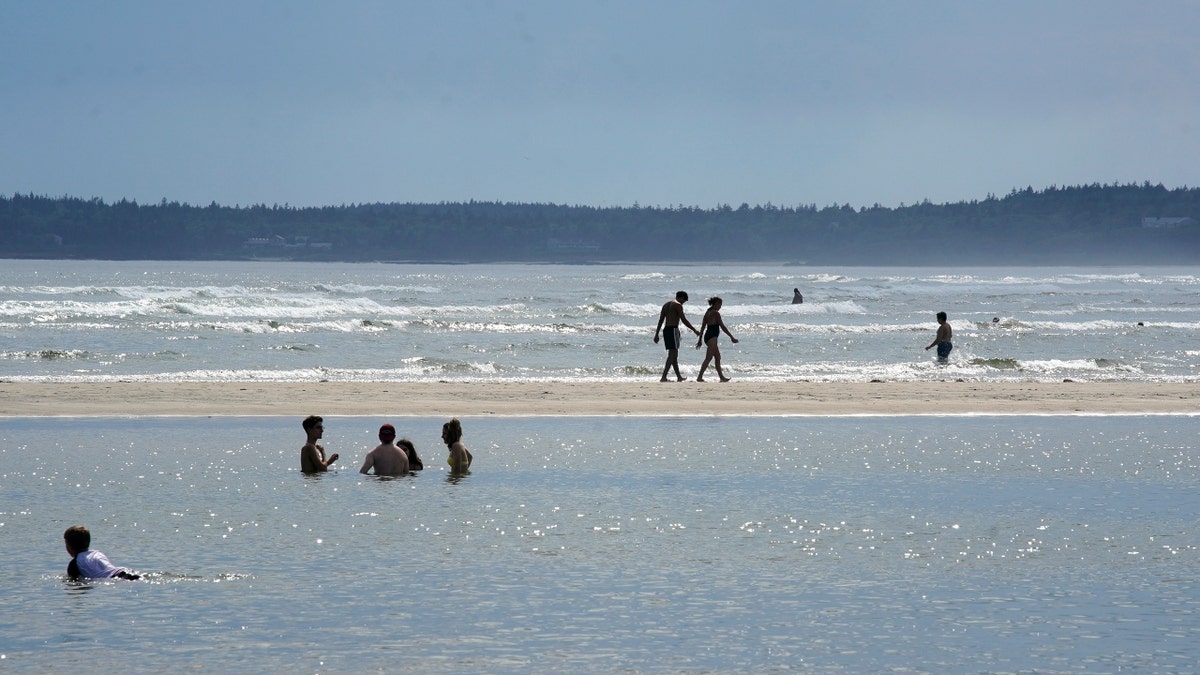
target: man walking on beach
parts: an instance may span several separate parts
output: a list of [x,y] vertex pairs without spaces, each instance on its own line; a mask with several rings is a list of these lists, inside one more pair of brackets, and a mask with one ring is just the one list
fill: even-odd
[[668,382],[668,372],[673,368],[677,381],[682,381],[686,379],[681,375],[678,365],[678,352],[681,342],[681,335],[679,326],[681,322],[698,336],[699,332],[688,320],[684,314],[683,303],[688,300],[688,294],[684,291],[678,291],[674,299],[665,303],[662,307],[653,340],[657,344],[662,334],[668,354],[660,382]]
[[302,473],[310,474],[328,471],[328,467],[338,460],[339,455],[335,453],[326,460],[323,447],[315,442],[323,436],[323,417],[312,415],[303,420],[302,425],[307,435],[307,440],[301,451]]
[[395,444],[396,434],[395,428],[390,424],[383,424],[379,430],[378,437],[382,443],[368,453],[360,470],[361,474],[368,474],[373,466],[377,476],[395,476],[404,475],[409,472],[409,460],[406,452]]
[[947,363],[949,355],[954,346],[951,341],[952,335],[952,329],[950,325],[947,321],[947,314],[943,311],[937,313],[936,318],[939,324],[934,341],[924,349],[928,350],[936,346],[937,348],[937,358],[939,363]]

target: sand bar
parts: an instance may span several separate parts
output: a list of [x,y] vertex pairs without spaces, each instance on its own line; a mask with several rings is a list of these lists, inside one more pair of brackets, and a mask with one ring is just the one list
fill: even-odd
[[663,415],[841,415],[872,414],[1123,414],[1200,412],[1200,383],[1046,382],[999,383],[954,381],[830,383],[816,382],[705,382],[661,383],[469,382],[153,383],[131,382],[85,383],[0,383],[0,416],[80,416],[337,415],[422,416]]

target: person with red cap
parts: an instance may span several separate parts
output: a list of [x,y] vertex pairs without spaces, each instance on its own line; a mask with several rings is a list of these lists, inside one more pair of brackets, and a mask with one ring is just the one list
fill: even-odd
[[367,454],[359,473],[367,474],[373,467],[377,476],[395,476],[408,474],[410,470],[408,457],[404,450],[396,445],[396,431],[392,424],[383,424],[380,429],[378,436],[381,443]]

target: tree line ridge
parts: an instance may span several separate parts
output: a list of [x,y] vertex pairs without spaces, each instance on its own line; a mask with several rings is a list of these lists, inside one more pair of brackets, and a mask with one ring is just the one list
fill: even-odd
[[0,257],[189,260],[254,259],[453,262],[761,261],[856,265],[1051,264],[1192,264],[1200,260],[1200,188],[1167,188],[1148,183],[1014,189],[1006,196],[941,204],[928,202],[888,207],[750,205],[609,207],[503,202],[378,203],[314,207],[193,205],[165,200],[155,204],[16,194],[0,198]]

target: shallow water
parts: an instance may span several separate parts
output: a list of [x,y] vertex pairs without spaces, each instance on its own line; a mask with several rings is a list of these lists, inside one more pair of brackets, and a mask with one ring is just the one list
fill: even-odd
[[[278,418],[0,419],[0,536],[10,571],[0,582],[0,667],[22,672],[74,670],[311,672],[764,671],[795,669],[840,672],[1190,671],[1200,656],[1200,529],[1200,463],[1194,416],[900,417],[827,418],[485,418],[464,420],[467,443],[477,457],[473,474],[455,481],[446,474],[439,418],[389,420],[415,440],[430,469],[398,480],[363,477],[356,471],[381,419],[327,417],[325,446],[344,455],[336,472],[308,479],[298,473],[299,420]],[[91,527],[94,547],[149,576],[142,582],[67,582],[61,532],[75,522]]]

